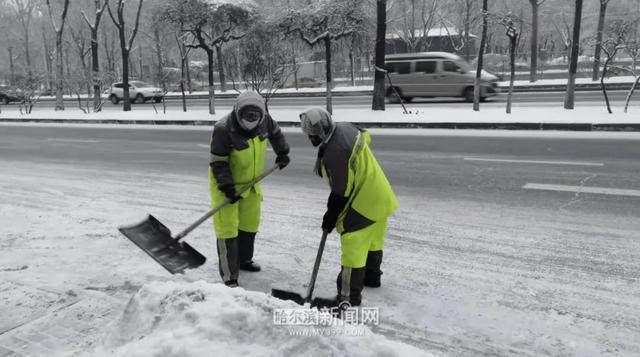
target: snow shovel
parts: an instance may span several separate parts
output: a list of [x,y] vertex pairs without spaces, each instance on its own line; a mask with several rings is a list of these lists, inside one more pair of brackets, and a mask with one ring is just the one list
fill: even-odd
[[[300,305],[304,305],[306,303],[311,303],[311,307],[318,305],[312,300],[312,296],[315,284],[316,279],[321,261],[326,240],[329,233],[327,231],[323,231],[323,233],[313,269],[310,282],[307,291],[306,297],[301,296],[299,293],[284,290],[280,289],[272,288],[272,296],[282,300],[290,300],[295,302]],[[320,300],[326,300],[325,298]]]
[[[118,230],[172,274],[183,273],[187,269],[196,268],[205,263],[206,258],[187,243],[179,241],[183,238],[206,220],[232,201],[232,199],[228,198],[226,200],[206,213],[195,222],[174,237],[172,237],[170,230],[163,224],[150,214],[144,221],[134,225],[118,227]],[[277,164],[257,177],[251,182],[241,188],[237,193],[236,198],[277,169]]]

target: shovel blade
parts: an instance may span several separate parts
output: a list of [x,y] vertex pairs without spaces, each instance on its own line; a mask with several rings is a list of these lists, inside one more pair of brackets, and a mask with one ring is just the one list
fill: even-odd
[[206,262],[206,258],[188,244],[183,242],[178,241],[172,238],[170,230],[153,216],[149,215],[146,219],[135,225],[119,227],[119,231],[162,266],[172,274],[183,273],[187,269],[197,268]]
[[293,292],[275,288],[272,288],[271,294],[272,296],[282,300],[288,300],[293,301],[300,305],[304,305],[306,301],[302,296],[298,293]]

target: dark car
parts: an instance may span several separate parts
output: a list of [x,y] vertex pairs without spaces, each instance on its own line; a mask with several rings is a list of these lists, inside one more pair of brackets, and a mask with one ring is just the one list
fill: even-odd
[[0,86],[0,103],[7,105],[8,104],[12,102],[18,102],[22,101],[24,97],[20,91],[7,86]]

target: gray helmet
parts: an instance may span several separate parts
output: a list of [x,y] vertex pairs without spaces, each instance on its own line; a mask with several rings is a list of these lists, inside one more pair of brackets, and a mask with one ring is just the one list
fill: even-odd
[[304,110],[300,115],[301,126],[302,130],[306,135],[313,136],[317,136],[321,138],[323,143],[327,143],[333,134],[336,126],[331,117],[331,115],[328,111],[321,107],[311,107]]
[[[250,131],[257,127],[264,119],[266,110],[265,107],[264,100],[261,95],[255,92],[251,91],[247,91],[242,93],[237,97],[235,107],[234,109],[239,126],[246,131]],[[256,121],[250,121],[244,120],[241,116],[242,108],[252,107],[261,112],[261,117]]]

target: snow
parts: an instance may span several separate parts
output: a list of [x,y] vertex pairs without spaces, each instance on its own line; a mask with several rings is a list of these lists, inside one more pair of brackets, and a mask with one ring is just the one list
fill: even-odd
[[[510,115],[505,113],[505,109],[495,106],[483,107],[477,112],[461,107],[431,107],[413,104],[405,104],[409,113],[405,114],[399,105],[390,106],[384,111],[375,111],[354,107],[335,107],[333,118],[337,121],[349,121],[357,123],[391,123],[395,124],[410,123],[568,123],[583,124],[640,123],[640,118],[637,114],[637,107],[631,106],[626,115],[618,103],[613,105],[614,114],[608,114],[603,103],[594,103],[593,106],[582,106],[570,111],[554,107],[527,106],[515,104]],[[190,110],[186,113],[174,108],[168,109],[166,114],[162,114],[161,107],[157,115],[152,109],[134,110],[129,112],[109,111],[87,114],[71,108],[63,112],[34,109],[33,113],[28,115],[5,109],[0,113],[0,118],[35,119],[65,119],[89,121],[108,120],[141,120],[189,122],[197,121],[202,122],[219,120],[230,111],[231,107],[218,107],[215,115],[210,115],[206,109]],[[273,108],[270,112],[274,119],[282,123],[299,123],[299,115],[305,106],[294,109]]]
[[[295,305],[270,299],[266,294],[273,285],[303,291],[318,244],[319,227],[326,200],[326,187],[309,172],[309,177],[288,177],[284,171],[264,183],[263,218],[255,257],[265,269],[259,274],[241,276],[243,289],[231,290],[219,284],[211,224],[205,224],[190,233],[188,243],[210,258],[204,267],[173,277],[116,231],[117,226],[138,221],[148,211],[176,232],[209,208],[205,172],[169,172],[106,166],[99,162],[84,163],[58,158],[46,162],[10,161],[0,156],[0,292],[0,328],[8,321],[31,321],[0,336],[0,346],[13,338],[59,334],[65,343],[46,354],[53,356],[193,356],[286,355],[419,356],[418,351],[388,339],[397,339],[437,353],[447,351],[452,355],[585,355],[637,356],[640,351],[638,332],[639,287],[637,283],[639,222],[632,211],[628,215],[596,214],[532,206],[525,202],[507,208],[499,202],[478,202],[466,197],[444,197],[435,186],[416,190],[395,186],[401,206],[392,218],[385,250],[385,288],[365,290],[364,304],[381,308],[381,326],[370,326],[364,335],[353,339],[344,332],[330,338],[319,336],[293,337],[269,323],[271,309]],[[327,242],[316,290],[322,297],[334,292],[336,269],[339,265],[339,238],[333,234]],[[408,175],[437,174],[436,166],[424,166],[448,158],[419,153],[414,167],[404,167]],[[202,143],[190,142],[184,148],[194,150]],[[83,328],[78,334],[69,333],[69,327]],[[386,163],[397,153],[387,152]]]
[[288,330],[293,328],[273,324],[273,310],[297,308],[295,304],[278,300],[258,292],[247,291],[242,288],[231,289],[223,285],[198,281],[190,283],[176,282],[150,283],[141,288],[130,300],[123,315],[107,330],[102,347],[93,353],[97,356],[204,356],[218,355],[231,356],[364,356],[429,356],[429,354],[407,345],[389,340],[383,336],[372,333],[369,328],[346,324],[334,320],[333,325],[322,328],[328,335],[318,334],[301,338],[292,338]]
[[[568,80],[567,78],[562,79],[549,79],[539,80],[531,84],[528,80],[522,80],[514,81],[514,86],[531,86],[554,85],[566,85]],[[630,89],[632,84],[635,80],[635,77],[631,76],[617,76],[605,79],[605,84],[615,84],[619,83],[628,84]],[[591,78],[576,78],[576,84],[600,84],[599,80],[594,82]],[[497,84],[502,87],[506,87],[509,85],[509,81],[502,81]]]

